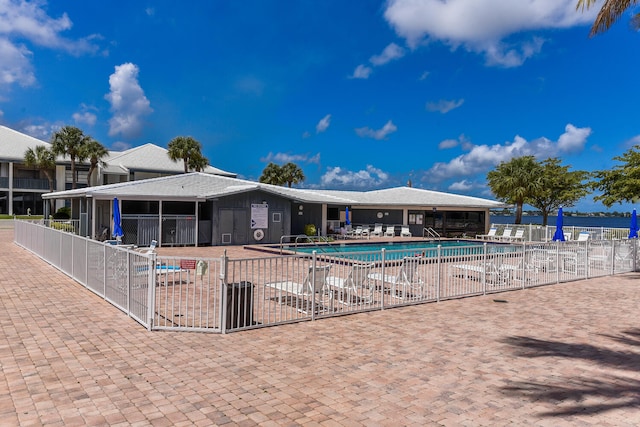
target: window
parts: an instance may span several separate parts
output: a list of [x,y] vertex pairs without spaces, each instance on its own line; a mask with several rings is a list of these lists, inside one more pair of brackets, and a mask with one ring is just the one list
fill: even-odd
[[275,223],[280,223],[282,220],[282,216],[280,212],[274,212],[272,215],[272,222]]

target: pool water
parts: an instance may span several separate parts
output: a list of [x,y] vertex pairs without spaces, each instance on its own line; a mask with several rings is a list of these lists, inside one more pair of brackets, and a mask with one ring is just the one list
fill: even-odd
[[[381,259],[381,252],[384,248],[386,252],[385,259],[399,259],[409,256],[435,257],[439,254],[437,250],[440,246],[440,255],[446,256],[480,254],[484,250],[483,243],[471,241],[423,241],[421,242],[404,242],[400,243],[390,242],[359,244],[346,244],[318,245],[299,247],[289,247],[288,249],[297,253],[311,253],[315,250],[318,255],[328,255],[345,258],[362,260],[366,259],[375,260]],[[498,247],[504,247],[503,245],[499,245],[488,243],[487,246],[490,247],[492,252]]]

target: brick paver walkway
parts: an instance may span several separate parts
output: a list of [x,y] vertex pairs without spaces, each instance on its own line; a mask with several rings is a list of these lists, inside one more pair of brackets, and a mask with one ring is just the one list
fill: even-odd
[[0,230],[0,426],[156,425],[303,425],[326,426],[388,425],[497,426],[503,425],[578,426],[635,426],[640,424],[640,273],[602,278],[509,293],[442,302],[223,335],[179,332],[149,332],[115,308],[15,244],[11,230]]

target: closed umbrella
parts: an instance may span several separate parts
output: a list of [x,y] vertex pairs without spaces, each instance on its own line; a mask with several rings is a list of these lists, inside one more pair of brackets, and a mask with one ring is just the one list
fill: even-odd
[[113,204],[113,218],[114,222],[113,233],[112,232],[113,237],[117,239],[122,237],[124,233],[121,226],[121,217],[118,199],[114,197]]
[[628,238],[630,239],[633,238],[638,238],[638,230],[639,232],[637,218],[636,209],[633,209],[631,217],[630,230]]
[[348,207],[346,207],[345,214],[346,219],[345,222],[346,225],[350,225],[351,223],[350,219],[349,218],[349,211]]
[[553,237],[553,241],[565,241],[564,235],[562,227],[563,227],[563,210],[561,206],[558,211],[556,225],[556,229]]

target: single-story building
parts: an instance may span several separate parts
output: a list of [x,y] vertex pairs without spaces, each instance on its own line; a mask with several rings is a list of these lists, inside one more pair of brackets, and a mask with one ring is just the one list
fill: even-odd
[[348,219],[352,226],[377,224],[392,225],[407,225],[414,236],[421,236],[430,229],[445,237],[481,234],[489,227],[489,209],[505,208],[505,204],[490,200],[408,187],[401,187],[369,191],[343,191],[289,188],[223,176],[195,172],[191,173],[42,194],[43,200],[54,199],[70,201],[73,219],[79,220],[80,234],[95,237],[105,234],[110,235],[113,225],[113,200],[118,199],[124,233],[123,242],[147,246],[151,240],[157,240],[160,245],[234,245],[264,243],[278,243],[282,237],[303,234],[307,225],[313,224],[322,236],[337,233],[344,228]]

